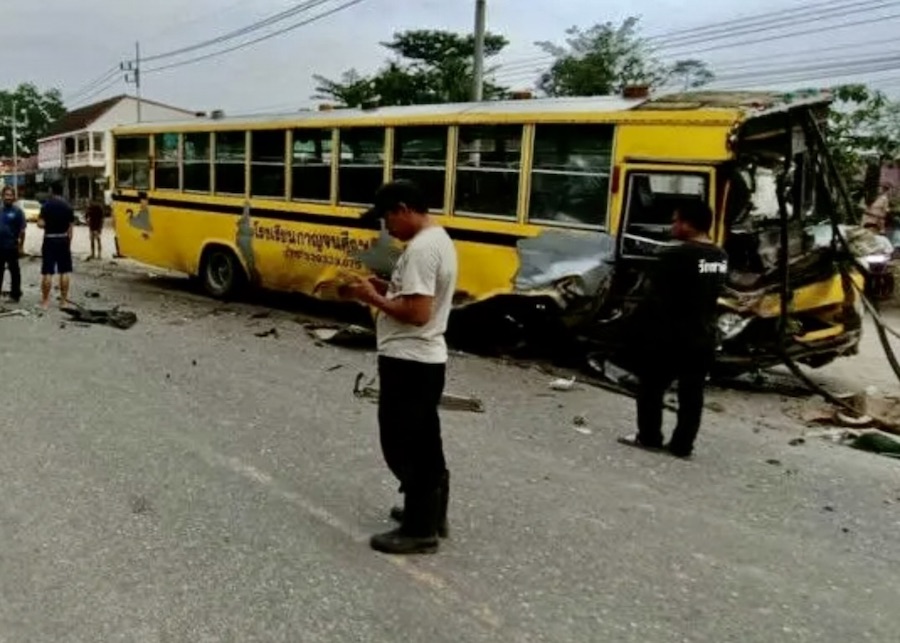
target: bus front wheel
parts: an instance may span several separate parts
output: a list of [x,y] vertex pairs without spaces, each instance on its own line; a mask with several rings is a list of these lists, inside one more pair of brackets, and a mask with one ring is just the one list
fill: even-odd
[[245,280],[242,266],[234,252],[229,248],[218,246],[209,247],[204,253],[201,262],[200,276],[204,291],[209,295],[218,299],[223,299],[235,295],[242,286]]

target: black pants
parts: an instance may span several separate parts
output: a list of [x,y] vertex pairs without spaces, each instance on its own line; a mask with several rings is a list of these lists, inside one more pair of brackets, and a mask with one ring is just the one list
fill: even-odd
[[426,494],[436,491],[440,486],[446,468],[438,409],[445,385],[446,364],[429,364],[380,356],[378,361],[380,386],[378,417],[382,450],[387,466],[399,481],[401,491],[407,494]]
[[10,295],[13,300],[17,300],[21,298],[22,294],[21,285],[21,275],[18,249],[0,250],[0,291],[2,288],[6,268],[8,267],[11,278],[11,284]]
[[705,382],[714,358],[714,349],[703,347],[693,351],[687,351],[676,354],[658,354],[655,361],[646,360],[640,367],[637,400],[638,433],[641,444],[652,447],[661,447],[664,441],[662,430],[664,402],[665,393],[674,381],[678,382],[678,402],[677,423],[670,442],[670,448],[673,452],[688,455],[692,452],[695,440],[700,428],[704,403]]

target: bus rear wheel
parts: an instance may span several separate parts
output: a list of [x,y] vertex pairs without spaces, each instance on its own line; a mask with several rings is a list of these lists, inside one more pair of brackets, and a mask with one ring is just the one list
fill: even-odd
[[219,246],[214,246],[205,250],[201,263],[200,277],[204,291],[209,295],[218,299],[224,299],[236,295],[245,282],[243,268],[234,252],[228,248]]

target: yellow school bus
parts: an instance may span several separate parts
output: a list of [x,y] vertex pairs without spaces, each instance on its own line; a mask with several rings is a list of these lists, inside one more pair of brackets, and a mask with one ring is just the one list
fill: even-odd
[[[389,271],[392,240],[359,219],[381,183],[398,178],[414,179],[427,192],[431,212],[456,241],[460,269],[454,326],[469,343],[492,345],[577,337],[592,350],[608,350],[639,297],[641,281],[657,247],[668,242],[673,208],[686,199],[703,199],[716,212],[712,235],[730,254],[730,288],[722,303],[722,365],[737,371],[777,364],[785,347],[795,359],[815,366],[856,351],[860,333],[859,303],[826,233],[835,211],[834,188],[823,169],[828,159],[819,129],[830,102],[829,95],[726,92],[630,98],[596,97],[306,111],[281,116],[229,117],[218,115],[181,122],[145,123],[117,128],[115,139],[114,218],[120,253],[139,262],[196,276],[210,295],[226,298],[245,285],[322,297],[333,297],[334,285],[351,273]],[[788,292],[787,319],[780,307]]]

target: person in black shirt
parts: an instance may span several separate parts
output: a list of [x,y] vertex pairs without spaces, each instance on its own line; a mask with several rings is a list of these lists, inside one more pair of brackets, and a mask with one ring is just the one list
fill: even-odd
[[75,219],[74,212],[69,204],[51,193],[40,212],[38,224],[44,231],[44,239],[42,247],[42,307],[47,308],[49,304],[53,275],[59,273],[60,307],[67,306],[69,299],[70,275],[73,269],[71,243]]
[[726,253],[712,242],[708,235],[714,217],[709,207],[699,200],[679,206],[673,217],[672,234],[678,243],[661,251],[654,269],[649,276],[649,287],[633,318],[635,337],[636,374],[638,378],[637,411],[638,434],[618,440],[625,444],[652,449],[663,448],[662,424],[665,392],[674,381],[678,380],[678,403],[677,424],[667,448],[672,455],[686,458],[691,456],[701,423],[705,382],[714,359],[717,342],[717,300],[727,279],[728,261]]

